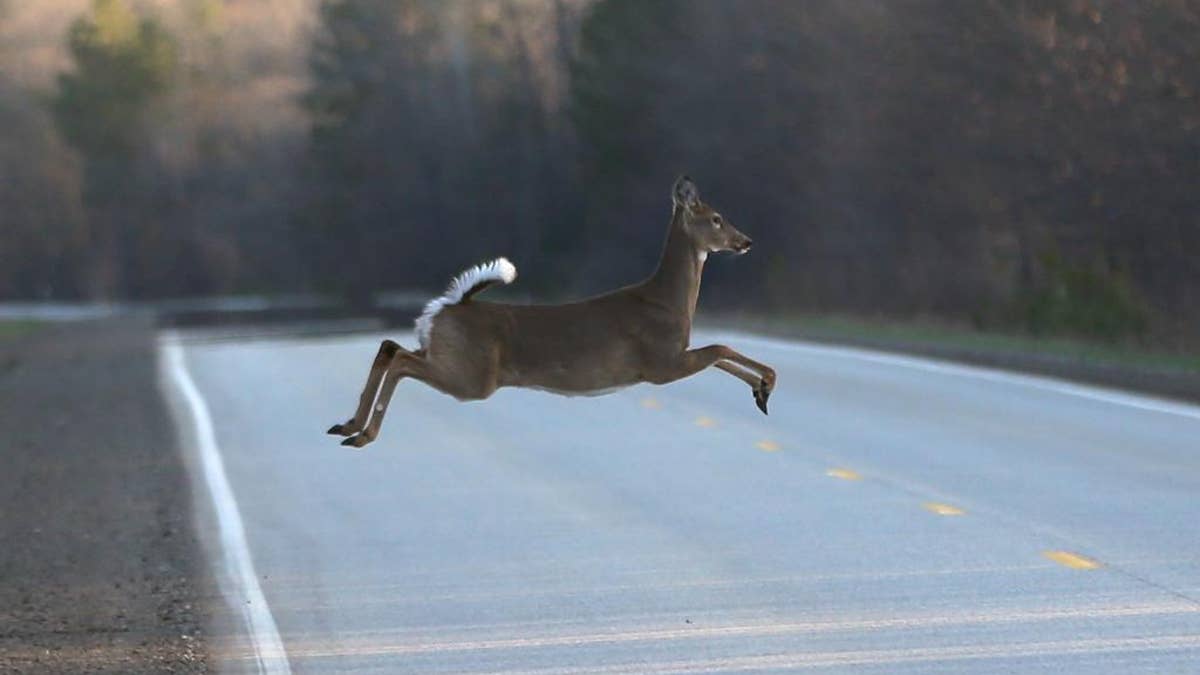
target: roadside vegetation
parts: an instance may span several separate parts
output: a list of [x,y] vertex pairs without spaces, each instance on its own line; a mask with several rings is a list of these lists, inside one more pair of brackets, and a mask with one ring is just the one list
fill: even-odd
[[654,265],[673,177],[688,171],[718,208],[759,243],[747,263],[708,266],[706,307],[785,316],[867,317],[870,324],[910,326],[928,319],[978,332],[1112,351],[1200,353],[1200,214],[1194,181],[1199,172],[1200,0],[990,0],[986,2],[635,0],[299,0],[56,0],[36,3],[0,2],[0,127],[0,203],[5,204],[0,257],[0,299],[138,299],[236,293],[332,292],[359,303],[375,291],[435,287],[465,265],[506,254],[521,268],[521,290],[546,301],[574,297],[636,280]]
[[899,320],[889,318],[848,315],[799,315],[785,316],[734,314],[717,314],[712,325],[758,331],[768,334],[926,353],[941,352],[949,356],[970,354],[1009,355],[1016,357],[1047,357],[1061,362],[1200,375],[1200,355],[1188,350],[1171,350],[1149,346],[1135,341],[1109,342],[1081,337],[1038,337],[1025,332],[979,329],[970,325],[931,318]]
[[0,320],[0,340],[9,339],[32,333],[42,327],[41,322],[25,320]]

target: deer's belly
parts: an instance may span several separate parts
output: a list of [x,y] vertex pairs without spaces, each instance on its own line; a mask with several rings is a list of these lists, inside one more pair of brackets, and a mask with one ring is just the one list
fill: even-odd
[[632,385],[626,384],[621,384],[602,388],[590,389],[569,389],[557,388],[549,386],[531,385],[526,388],[547,392],[564,396],[577,397],[575,396],[591,397],[607,395],[626,388]]
[[642,380],[634,369],[615,367],[580,367],[576,364],[541,364],[540,368],[506,373],[508,377],[502,377],[503,385],[534,389],[565,396],[599,396],[609,394],[637,383]]

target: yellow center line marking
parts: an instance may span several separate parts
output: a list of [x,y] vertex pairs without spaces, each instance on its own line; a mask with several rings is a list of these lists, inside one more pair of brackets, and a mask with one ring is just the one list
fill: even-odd
[[840,468],[835,468],[827,471],[826,475],[840,479],[853,481],[861,479],[861,475],[852,470]]
[[710,428],[716,426],[716,421],[709,417],[701,416],[694,420],[695,425],[705,428]]
[[957,516],[964,515],[965,512],[960,508],[947,504],[932,502],[927,502],[921,505],[927,510],[938,515],[949,516]]
[[757,448],[766,452],[775,452],[780,450],[781,448],[778,443],[770,440],[762,440],[755,444]]
[[656,399],[651,397],[647,397],[642,399],[640,403],[643,408],[650,409],[661,409],[661,403]]
[[1067,567],[1075,569],[1095,569],[1101,567],[1100,563],[1096,561],[1078,554],[1066,551],[1045,551],[1042,555],[1048,559]]

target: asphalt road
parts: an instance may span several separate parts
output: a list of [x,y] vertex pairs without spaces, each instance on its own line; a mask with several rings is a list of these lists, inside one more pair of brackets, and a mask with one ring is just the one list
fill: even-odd
[[[622,673],[751,671],[1196,673],[1200,665],[1200,408],[1056,382],[898,357],[736,336],[696,335],[694,345],[718,339],[778,369],[770,417],[761,416],[744,384],[716,370],[666,387],[640,386],[601,398],[569,399],[532,391],[502,390],[486,402],[462,404],[411,381],[399,386],[380,439],[362,451],[343,448],[323,429],[349,416],[381,336],[298,340],[208,340],[184,337],[179,354],[209,415],[240,528],[206,528],[213,566],[262,590],[229,584],[230,611],[216,653],[227,671],[430,673],[453,672]],[[258,640],[228,637],[252,625]],[[228,551],[243,541],[249,555]]]

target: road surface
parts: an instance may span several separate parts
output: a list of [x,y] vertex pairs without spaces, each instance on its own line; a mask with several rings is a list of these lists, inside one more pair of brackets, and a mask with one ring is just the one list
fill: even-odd
[[730,335],[695,335],[697,346],[718,339],[778,369],[770,417],[760,415],[745,384],[716,370],[664,387],[639,386],[601,398],[563,398],[534,391],[502,390],[486,402],[462,404],[412,381],[398,387],[380,438],[363,450],[343,449],[324,429],[350,415],[381,335],[321,339],[217,340],[187,334],[164,342],[164,378],[190,442],[198,502],[210,511],[204,534],[229,601],[216,646],[226,672],[539,673],[779,672],[1200,672],[1200,408],[1058,382],[872,353]]

